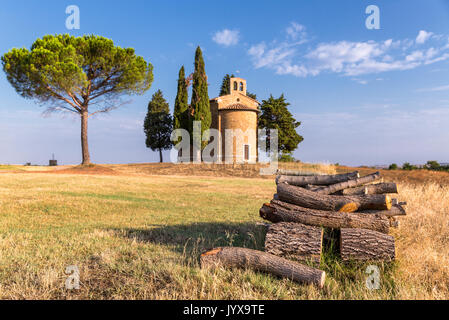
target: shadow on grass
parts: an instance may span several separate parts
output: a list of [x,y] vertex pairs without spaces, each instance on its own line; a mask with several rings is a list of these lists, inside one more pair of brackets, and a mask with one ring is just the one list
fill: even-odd
[[[215,247],[226,246],[242,247],[264,251],[266,228],[255,223],[212,223],[199,223],[180,225],[151,225],[146,229],[114,229],[115,234],[137,241],[164,246],[181,255],[184,264],[197,267],[200,254],[207,250]],[[343,262],[340,257],[339,250],[339,230],[326,229],[320,266],[314,266],[325,271],[329,278],[343,288],[354,290],[354,285],[359,284],[363,287],[368,276],[365,272],[368,266],[373,265],[379,267],[381,286],[394,297],[396,288],[393,276],[396,268],[396,263],[368,262]]]
[[133,240],[166,246],[178,253],[184,254],[187,256],[198,255],[208,249],[216,247],[225,246],[243,247],[258,250],[263,250],[266,230],[263,226],[259,226],[254,223],[227,223],[211,222],[209,223],[197,223],[181,225],[151,225],[146,229],[115,229],[114,231],[118,234]]

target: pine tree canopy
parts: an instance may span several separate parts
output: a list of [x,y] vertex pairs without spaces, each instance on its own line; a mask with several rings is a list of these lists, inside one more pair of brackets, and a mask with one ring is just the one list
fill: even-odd
[[107,99],[116,98],[118,94],[142,94],[149,89],[153,80],[152,65],[146,63],[142,57],[135,55],[134,49],[115,46],[112,40],[103,37],[92,35],[78,37],[66,35],[47,35],[35,41],[30,50],[23,48],[19,49],[15,48],[4,55],[1,59],[8,80],[18,93],[25,98],[35,99],[42,103],[54,103],[65,110],[80,113],[87,102],[100,98]]

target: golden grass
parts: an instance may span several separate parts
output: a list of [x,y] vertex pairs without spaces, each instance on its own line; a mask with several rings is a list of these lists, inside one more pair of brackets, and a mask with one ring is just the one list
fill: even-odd
[[449,299],[449,186],[441,186],[435,183],[428,183],[416,186],[406,185],[400,185],[401,198],[407,201],[408,217],[401,219],[401,227],[395,234],[397,241],[397,254],[400,266],[397,276],[399,287],[399,298],[408,299]]
[[[264,230],[256,225],[260,206],[271,198],[275,190],[273,179],[219,178],[215,177],[114,176],[29,173],[25,174],[1,174],[0,185],[0,298],[7,299],[448,299],[449,253],[448,211],[449,205],[448,188],[433,183],[414,186],[400,184],[401,201],[407,201],[409,215],[401,220],[400,228],[392,232],[397,240],[397,262],[393,264],[378,264],[382,273],[382,285],[380,290],[368,290],[365,285],[367,264],[343,264],[331,249],[327,250],[320,267],[328,273],[324,289],[301,285],[249,270],[203,270],[199,268],[198,257],[203,250],[217,246],[230,245],[263,250]],[[78,266],[81,274],[81,290],[69,291],[65,289],[65,268],[72,265]]]
[[[152,163],[150,164],[111,165],[102,165],[101,167],[112,169],[118,174],[133,175],[151,175],[194,176],[236,177],[273,179],[273,176],[260,176],[261,168],[267,168],[269,164],[192,164]],[[295,170],[303,172],[310,172],[324,174],[337,174],[335,166],[321,163],[313,164],[301,163],[297,162],[291,163],[279,163],[278,168],[282,169]]]

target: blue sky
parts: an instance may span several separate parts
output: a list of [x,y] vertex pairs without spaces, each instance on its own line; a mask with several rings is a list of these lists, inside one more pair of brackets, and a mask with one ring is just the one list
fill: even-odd
[[[111,38],[118,46],[135,48],[136,52],[154,65],[155,80],[150,91],[143,96],[131,98],[130,104],[103,116],[92,119],[90,123],[90,145],[92,160],[97,163],[157,162],[158,155],[145,147],[142,125],[149,99],[157,89],[161,89],[172,107],[176,92],[177,75],[181,65],[192,72],[195,46],[201,45],[205,57],[210,97],[217,96],[223,74],[233,73],[248,80],[248,91],[255,92],[260,100],[284,93],[293,114],[303,125],[297,130],[305,139],[294,155],[301,161],[338,163],[352,165],[368,165],[409,162],[422,163],[428,160],[449,161],[449,4],[442,1],[275,1],[133,1],[2,1],[0,12],[0,54],[14,47],[30,47],[34,40],[46,34],[69,33],[76,35],[96,34]],[[17,95],[1,71],[0,79],[0,163],[47,163],[53,152],[61,164],[76,164],[81,161],[79,119],[59,114],[43,117],[44,108]],[[67,5],[78,5],[81,15],[81,30],[67,30],[65,26]],[[365,25],[367,5],[377,5],[380,10],[380,30],[368,30]]]

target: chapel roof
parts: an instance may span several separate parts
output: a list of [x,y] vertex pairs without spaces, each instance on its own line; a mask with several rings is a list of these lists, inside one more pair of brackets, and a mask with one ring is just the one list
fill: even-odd
[[219,111],[224,110],[236,110],[249,111],[260,112],[260,110],[246,106],[246,105],[239,103],[235,103],[237,104],[233,104],[223,107],[219,108]]
[[[260,102],[244,94],[240,93],[237,93],[240,95],[246,98],[259,104],[260,106]],[[223,96],[220,96],[209,100],[211,101],[215,101],[222,97],[229,96],[231,95],[227,95]]]

